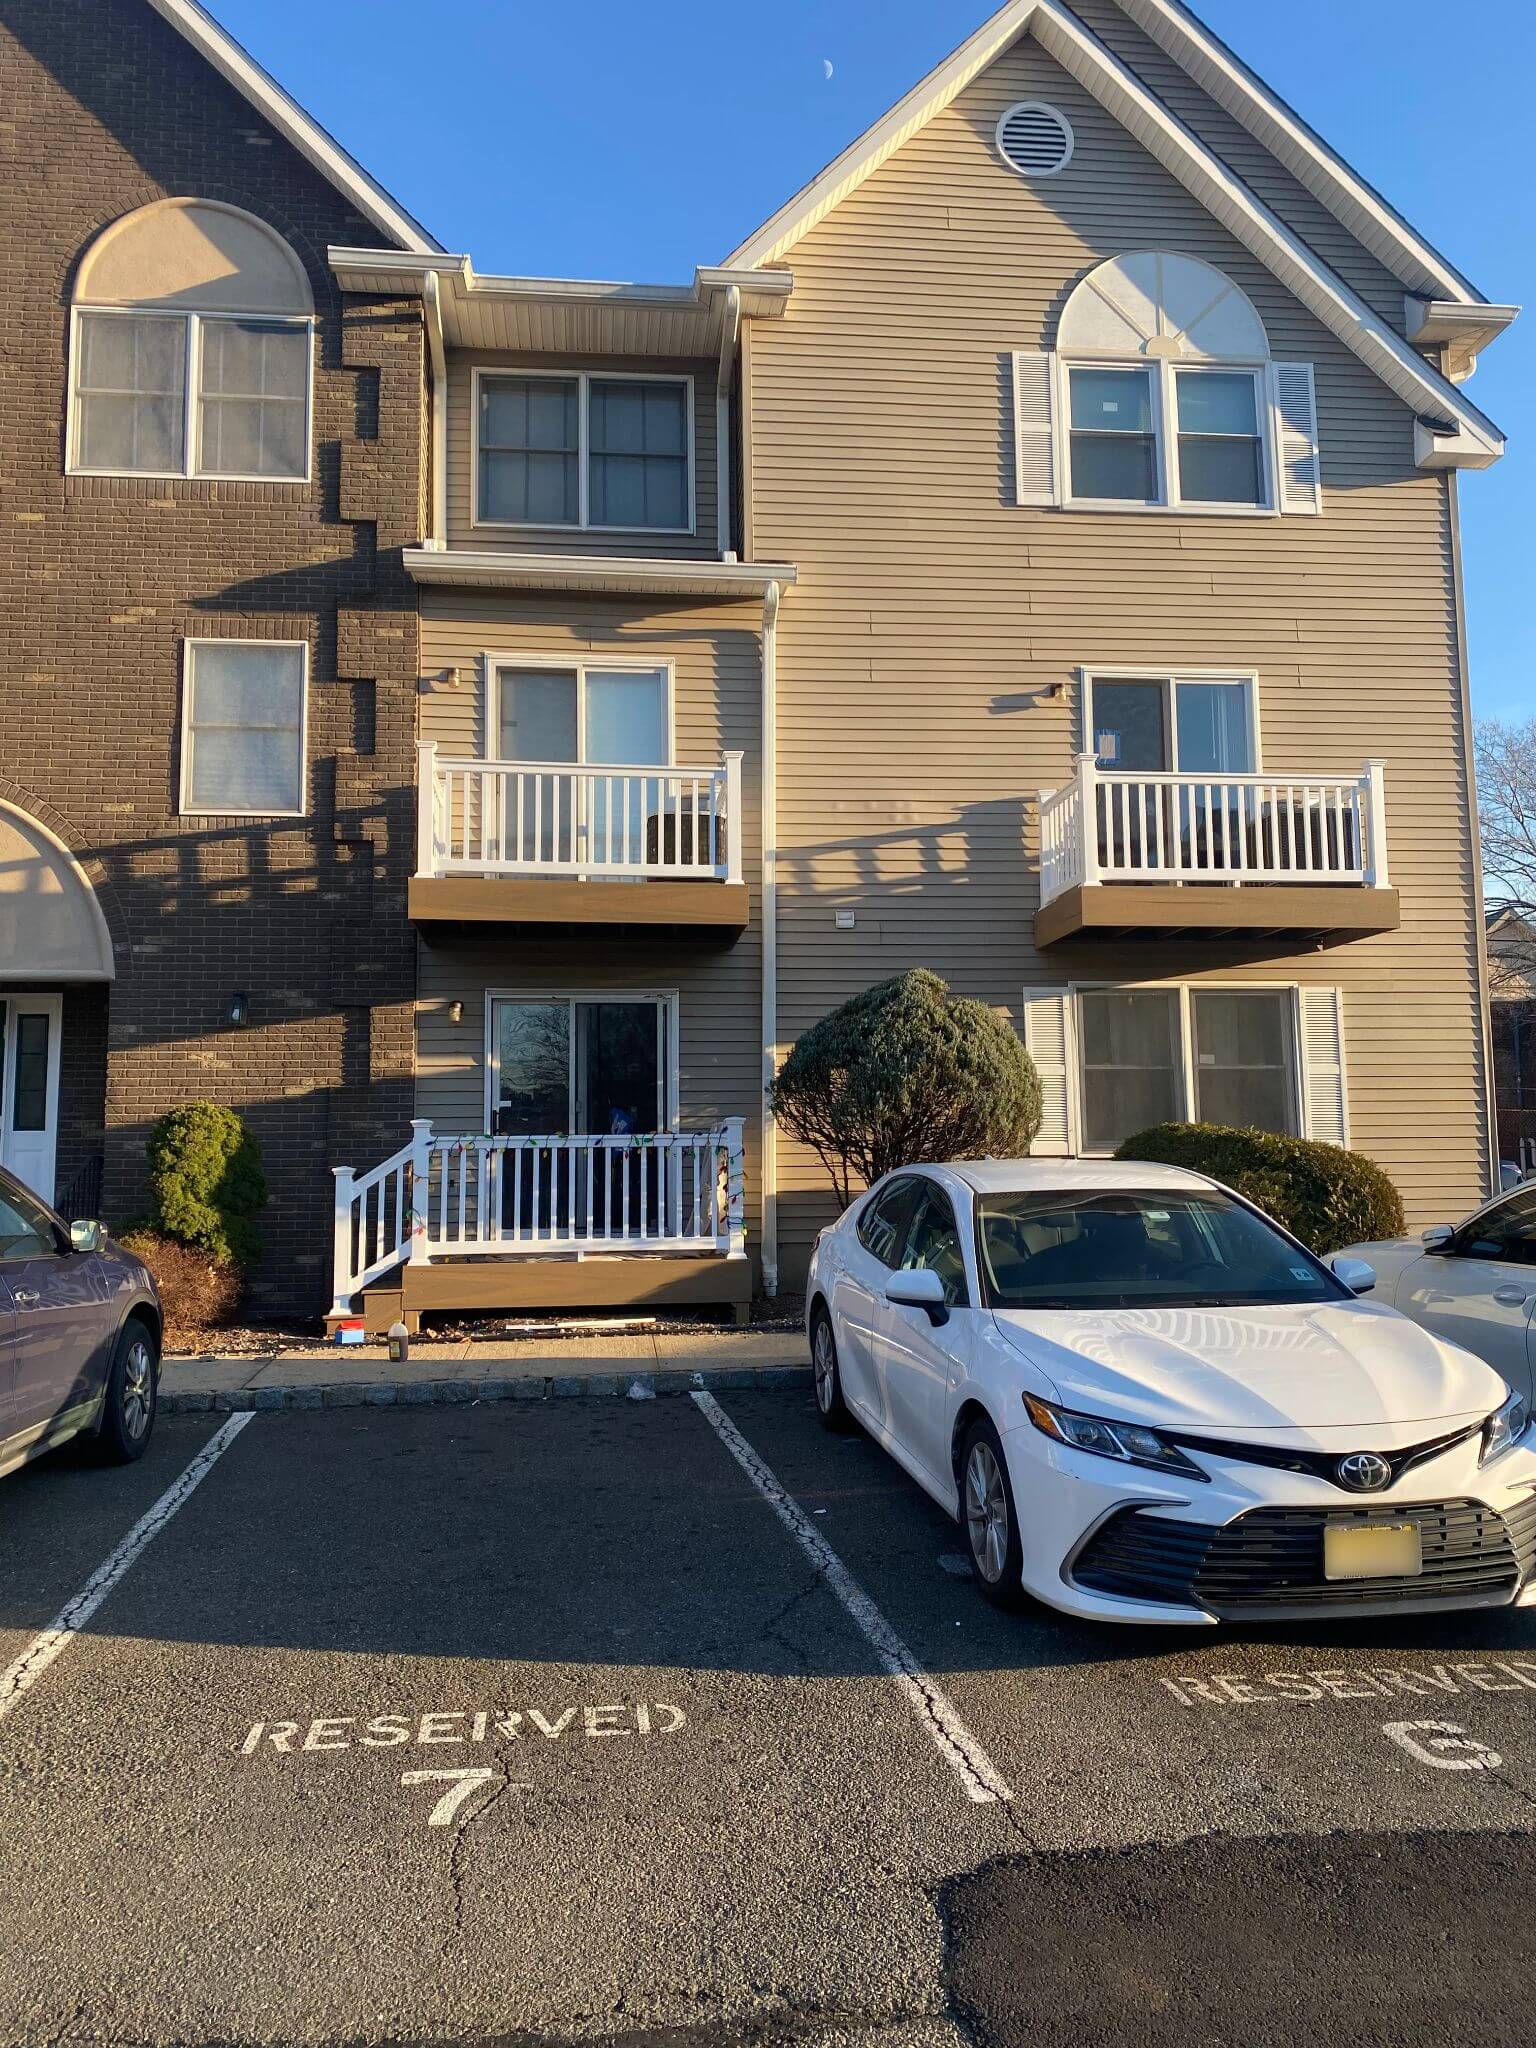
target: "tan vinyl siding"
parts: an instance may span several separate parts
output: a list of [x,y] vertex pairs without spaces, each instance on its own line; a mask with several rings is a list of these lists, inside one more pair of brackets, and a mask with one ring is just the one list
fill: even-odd
[[[1307,980],[1343,987],[1353,1141],[1393,1173],[1417,1221],[1469,1208],[1481,1193],[1487,1151],[1446,479],[1414,470],[1412,415],[1035,45],[1014,49],[797,245],[788,316],[749,328],[752,549],[801,566],[779,630],[780,1046],[853,990],[917,963],[1018,1016],[1023,987],[1099,978]],[[1034,953],[1038,791],[1067,781],[1079,739],[1079,665],[1257,670],[1264,767],[1354,774],[1370,756],[1385,757],[1391,880],[1403,893],[1402,931],[1288,959],[1194,939]],[[1274,355],[1316,364],[1324,497],[1322,517],[1208,517],[1020,509],[1013,504],[1009,351],[1052,347],[1060,308],[1075,281],[1097,261],[1147,247],[1186,251],[1240,282],[1265,319]],[[998,164],[991,138],[1001,110],[1028,97],[1060,105],[1076,129],[1077,153],[1065,174],[1031,185]],[[788,1285],[829,1205],[816,1162],[783,1143],[781,1239]],[[853,910],[854,929],[835,929],[834,910]]]
[[[484,1130],[486,998],[488,990],[534,994],[606,990],[679,995],[679,1117],[683,1128],[700,1130],[734,1114],[747,1118],[748,1218],[756,1216],[760,1077],[760,714],[759,615],[756,605],[692,606],[424,591],[421,622],[423,671],[458,667],[460,688],[433,690],[420,699],[420,731],[449,755],[478,756],[485,750],[485,656],[566,655],[600,662],[605,654],[674,663],[675,756],[681,765],[714,765],[726,749],[743,751],[743,865],[753,901],[749,927],[730,944],[710,933],[678,934],[663,928],[575,931],[485,928],[422,932],[418,962],[416,1112],[441,1129]],[[459,1025],[448,1014],[455,999],[464,1005]]]
[[[716,375],[713,363],[643,357],[577,359],[563,356],[457,350],[448,355],[447,507],[449,546],[480,550],[543,551],[646,557],[718,557]],[[693,382],[695,520],[692,533],[590,528],[482,525],[475,519],[474,468],[477,427],[473,394],[475,369],[516,375],[520,371],[655,376],[659,378],[689,377]]]

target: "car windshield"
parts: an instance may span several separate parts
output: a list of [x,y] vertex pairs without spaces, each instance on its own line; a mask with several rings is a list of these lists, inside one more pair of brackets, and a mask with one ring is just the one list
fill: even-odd
[[979,1263],[990,1307],[1023,1310],[1307,1304],[1351,1298],[1349,1292],[1326,1268],[1243,1204],[1219,1192],[1103,1191],[986,1194],[977,1200]]

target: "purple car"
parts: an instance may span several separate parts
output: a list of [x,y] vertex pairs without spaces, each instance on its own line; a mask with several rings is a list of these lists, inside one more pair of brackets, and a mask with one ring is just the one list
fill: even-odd
[[155,1284],[145,1264],[112,1242],[98,1222],[65,1222],[11,1174],[0,1168],[0,1476],[77,1435],[89,1435],[106,1461],[125,1462],[140,1458],[150,1441],[156,1406],[163,1317]]

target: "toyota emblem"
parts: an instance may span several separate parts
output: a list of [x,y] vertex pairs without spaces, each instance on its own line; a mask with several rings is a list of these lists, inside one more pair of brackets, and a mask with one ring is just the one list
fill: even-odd
[[1375,1453],[1363,1451],[1348,1455],[1340,1460],[1336,1468],[1336,1475],[1341,1485],[1357,1492],[1371,1492],[1380,1490],[1390,1483],[1393,1469],[1387,1459]]

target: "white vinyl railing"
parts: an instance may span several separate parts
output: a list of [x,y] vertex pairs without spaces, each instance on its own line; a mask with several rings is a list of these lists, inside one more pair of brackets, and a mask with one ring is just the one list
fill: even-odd
[[1382,888],[1388,884],[1383,761],[1371,760],[1357,776],[1177,774],[1104,771],[1091,754],[1078,755],[1074,780],[1059,790],[1040,792],[1042,904],[1075,886],[1144,881],[1229,884],[1335,883]]
[[416,1264],[461,1257],[609,1253],[700,1253],[745,1256],[743,1119],[731,1117],[709,1131],[622,1135],[433,1135],[430,1120],[413,1120],[411,1141],[392,1157],[361,1176],[348,1167],[335,1167],[334,1313],[346,1314],[356,1292],[405,1259]]
[[605,765],[438,758],[436,741],[419,741],[417,876],[461,875],[586,878],[595,880],[704,879],[738,882],[742,879],[741,753],[726,753],[716,768]]

